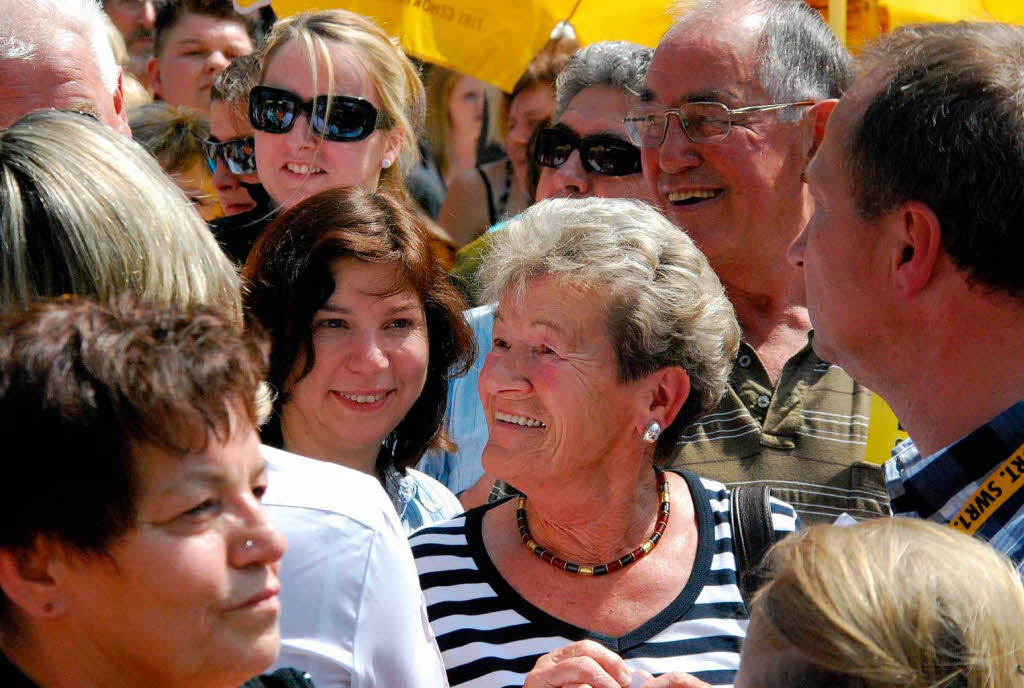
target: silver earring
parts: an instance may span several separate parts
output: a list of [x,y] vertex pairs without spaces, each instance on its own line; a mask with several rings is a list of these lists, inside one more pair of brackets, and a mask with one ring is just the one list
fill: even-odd
[[642,439],[645,442],[654,444],[656,442],[662,431],[661,427],[656,421],[652,421],[647,427]]
[[251,550],[254,546],[255,542],[251,539],[247,539],[244,544],[244,548],[247,550]]
[[381,161],[381,165],[382,169],[389,169],[392,164],[392,160],[389,158],[385,158]]

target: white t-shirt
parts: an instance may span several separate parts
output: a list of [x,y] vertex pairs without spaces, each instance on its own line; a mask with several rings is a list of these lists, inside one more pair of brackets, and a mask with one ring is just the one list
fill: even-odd
[[281,569],[281,652],[273,668],[293,667],[309,672],[317,688],[390,686],[412,688],[448,687],[445,672],[429,621],[408,542],[391,502],[374,477],[337,465],[303,457],[265,446],[261,450],[268,463],[269,481],[263,503],[273,523],[289,540]]

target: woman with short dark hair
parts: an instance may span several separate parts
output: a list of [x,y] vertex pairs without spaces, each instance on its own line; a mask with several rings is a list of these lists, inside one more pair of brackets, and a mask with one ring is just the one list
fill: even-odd
[[282,213],[255,245],[242,275],[248,283],[247,311],[269,332],[273,343],[269,379],[278,392],[274,417],[262,434],[265,442],[299,454],[348,466],[378,477],[409,530],[462,511],[456,499],[441,484],[411,468],[427,450],[448,446],[443,421],[449,376],[473,361],[473,339],[460,313],[464,304],[431,251],[426,229],[416,215],[388,193],[340,187],[321,192]]
[[[148,309],[125,297],[109,307],[67,297],[0,316],[0,430],[9,444],[0,521],[0,686],[40,688],[154,686],[173,688],[233,688],[268,667],[279,652],[278,570],[286,542],[269,522],[260,503],[267,484],[266,462],[260,454],[254,398],[266,362],[262,342],[239,338],[237,324],[210,310]],[[31,448],[19,457],[18,445]]]

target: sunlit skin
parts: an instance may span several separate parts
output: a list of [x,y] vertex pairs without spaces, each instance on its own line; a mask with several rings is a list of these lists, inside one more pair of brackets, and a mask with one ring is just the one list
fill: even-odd
[[75,110],[93,115],[102,122],[130,137],[120,84],[112,94],[104,86],[88,45],[79,34],[62,31],[57,38],[64,49],[47,53],[38,60],[18,60],[16,69],[9,63],[0,63],[0,129],[9,126],[22,116],[34,110],[54,108]]
[[372,474],[381,442],[403,419],[423,390],[429,359],[429,343],[424,305],[416,293],[406,288],[388,296],[380,294],[395,284],[398,276],[396,265],[369,263],[347,257],[331,266],[335,290],[314,316],[312,324],[315,365],[307,375],[297,380],[305,361],[296,361],[285,391],[291,396],[282,409],[281,424],[285,449],[310,457],[334,462]]
[[[536,194],[538,200],[556,197],[580,197],[631,198],[650,201],[649,191],[641,172],[622,176],[600,175],[585,170],[578,150],[572,152],[569,158],[558,168],[541,167],[540,178]],[[564,111],[558,122],[581,138],[593,135],[606,135],[618,137],[625,142],[629,142],[623,119],[634,103],[635,97],[622,89],[607,85],[595,85],[584,89],[575,96]]]
[[214,78],[236,58],[253,53],[253,44],[242,21],[199,14],[185,14],[172,28],[164,40],[160,56],[149,60],[149,81],[156,97],[170,104],[187,106],[209,115],[210,91]]
[[888,251],[878,240],[880,229],[859,219],[853,196],[853,184],[845,159],[844,142],[879,84],[862,80],[838,104],[828,121],[824,139],[804,175],[815,202],[814,213],[789,249],[789,260],[803,271],[808,311],[815,330],[813,348],[821,358],[841,365],[855,376],[864,360],[877,360],[872,356],[864,357],[867,352],[878,352],[889,344],[877,334],[882,323],[872,321],[887,315],[885,282],[890,271]]
[[[240,182],[259,184],[259,175],[249,175],[237,176],[232,173],[222,159],[218,156],[216,166],[212,176],[212,183],[224,214],[229,216],[241,213],[254,208],[256,204]],[[244,137],[252,136],[252,127],[235,116],[230,107],[222,100],[211,101],[210,112],[210,121],[211,137],[221,142]]]
[[[337,186],[353,186],[372,191],[377,188],[384,160],[396,161],[403,135],[399,129],[385,130],[376,129],[362,141],[340,142],[322,140],[313,133],[305,114],[299,114],[291,130],[281,135],[255,130],[256,153],[260,179],[266,190],[279,205],[288,208],[320,191]],[[263,84],[292,92],[305,101],[327,92],[328,72],[325,64],[320,64],[314,89],[313,72],[305,49],[299,42],[289,42],[274,52],[266,68]],[[326,44],[333,65],[335,94],[362,97],[380,110],[382,106],[378,93],[360,56],[347,46],[329,39]]]
[[[81,675],[89,675],[96,685],[237,685],[268,667],[278,652],[279,581],[278,569],[285,546],[284,538],[269,522],[260,503],[268,481],[255,428],[241,423],[228,438],[209,437],[205,450],[181,456],[147,443],[134,446],[139,483],[135,524],[105,550],[104,556],[84,555],[71,548],[53,556],[49,570],[59,595],[44,624],[75,650],[74,665]],[[63,671],[53,665],[44,671]]]
[[531,136],[538,125],[550,119],[554,110],[554,87],[548,84],[536,83],[517,94],[510,104],[507,121],[506,150],[520,189],[528,189],[527,147]]
[[[634,438],[630,428],[645,421],[637,417],[636,396],[639,388],[633,383],[619,383],[617,357],[606,334],[604,304],[594,295],[575,291],[547,276],[530,279],[521,298],[502,298],[495,315],[492,346],[480,375],[478,387],[490,435],[481,460],[486,471],[526,490],[535,481],[568,479],[588,461],[601,462],[621,451],[633,451],[622,446]],[[498,419],[500,414],[525,417],[544,424],[531,428]]]
[[[669,218],[691,236],[726,282],[733,281],[730,273],[758,275],[777,262],[765,260],[765,256],[782,256],[810,213],[812,204],[800,180],[807,148],[804,130],[796,123],[781,121],[777,112],[751,114],[734,123],[726,140],[695,145],[686,137],[677,117],[670,116],[666,137],[660,147],[642,149],[643,170],[653,199],[664,208]],[[746,15],[731,23],[720,22],[710,34],[702,26],[684,27],[669,33],[658,46],[645,81],[643,99],[671,109],[689,101],[718,101],[732,108],[774,102],[756,79],[756,30],[764,17]],[[708,198],[678,198],[694,192],[712,196]]]

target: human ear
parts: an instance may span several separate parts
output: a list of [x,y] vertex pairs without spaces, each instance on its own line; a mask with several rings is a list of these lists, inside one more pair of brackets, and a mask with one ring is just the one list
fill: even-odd
[[18,609],[24,615],[34,619],[42,620],[55,618],[63,613],[65,608],[64,599],[59,586],[51,573],[53,564],[61,548],[48,539],[38,538],[32,545],[24,549],[8,548],[0,548],[0,587],[5,595]]
[[405,133],[402,129],[395,127],[385,133],[385,137],[381,159],[381,168],[386,169],[395,164],[401,151],[401,146],[405,139]]
[[113,94],[113,100],[115,115],[117,119],[116,128],[128,137],[132,139],[132,133],[129,125],[126,105],[125,104],[123,89],[123,75],[119,75],[117,87]]
[[157,57],[151,57],[147,64],[147,73],[149,85],[155,98],[162,98],[161,87],[161,77],[159,63]]
[[824,137],[826,128],[827,121],[838,103],[838,99],[827,99],[818,102],[811,107],[807,116],[810,122],[811,130],[811,141],[806,156],[808,161],[814,156]]
[[675,419],[689,395],[691,390],[689,375],[682,367],[673,366],[660,369],[649,375],[645,387],[644,407],[640,412],[640,420],[638,424],[639,436],[643,436],[650,422],[657,422],[662,430],[668,427]]
[[935,272],[942,250],[941,226],[937,217],[930,207],[920,201],[911,201],[903,204],[889,215],[890,231],[894,238],[890,256],[897,294],[903,298],[910,298],[922,291],[930,282]]

